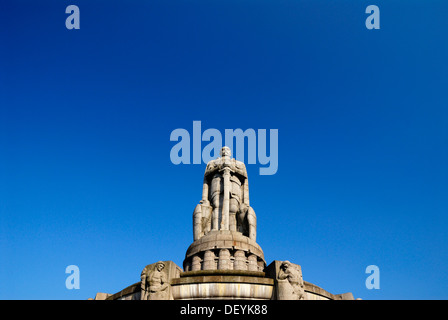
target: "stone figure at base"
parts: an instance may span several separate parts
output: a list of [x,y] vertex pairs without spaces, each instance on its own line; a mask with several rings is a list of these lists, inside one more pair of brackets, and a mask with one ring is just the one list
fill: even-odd
[[278,290],[279,300],[304,300],[305,298],[304,284],[301,271],[298,266],[292,264],[288,261],[284,261],[280,266],[280,269],[277,276],[278,284]]
[[168,292],[168,288],[169,284],[167,280],[167,276],[164,270],[165,266],[164,262],[159,261],[155,266],[155,268],[151,269],[147,267],[142,271],[141,278],[141,300],[165,300],[169,299]]

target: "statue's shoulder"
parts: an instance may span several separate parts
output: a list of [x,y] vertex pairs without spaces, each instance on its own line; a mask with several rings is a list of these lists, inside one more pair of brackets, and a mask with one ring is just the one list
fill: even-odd
[[244,162],[236,160],[235,158],[231,159],[233,160],[236,167],[239,168],[243,168],[245,169],[246,167],[244,163]]
[[221,162],[219,157],[218,159],[212,160],[208,162],[206,167],[205,174],[206,175],[208,175],[213,172],[219,169]]
[[247,172],[245,164],[241,161],[239,161],[233,158],[232,161],[235,163],[233,163],[236,170],[239,174],[247,178]]

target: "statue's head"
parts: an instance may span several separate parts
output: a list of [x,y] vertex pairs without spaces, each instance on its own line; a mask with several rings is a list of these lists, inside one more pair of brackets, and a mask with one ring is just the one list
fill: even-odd
[[159,261],[156,265],[156,269],[159,271],[163,270],[163,269],[165,266],[165,264],[161,261]]
[[221,157],[227,156],[230,157],[231,155],[231,151],[229,147],[225,146],[223,147],[222,148],[220,152]]

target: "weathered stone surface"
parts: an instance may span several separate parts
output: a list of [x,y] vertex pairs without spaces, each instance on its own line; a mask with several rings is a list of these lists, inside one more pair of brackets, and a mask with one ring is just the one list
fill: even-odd
[[272,295],[273,287],[272,285],[264,285],[248,283],[240,283],[242,284],[226,282],[224,283],[217,282],[213,283],[204,283],[186,284],[173,287],[173,294],[176,300],[207,299],[211,299],[215,300],[222,299],[234,299],[239,300],[243,299],[248,300],[270,300]]
[[275,261],[266,268],[267,273],[276,281],[276,285],[275,300],[306,300],[304,285],[304,280],[303,282],[301,267],[288,261]]
[[[141,282],[137,282],[116,293],[112,295],[110,295],[104,300],[140,300],[141,293],[140,289],[141,285]],[[96,297],[95,300],[97,300]],[[102,299],[97,299],[100,300]]]
[[[98,292],[93,300],[106,300],[109,296],[113,296],[111,295],[113,294],[103,293]],[[90,297],[89,301],[91,299]]]
[[221,157],[208,163],[204,174],[202,197],[201,201],[195,208],[193,215],[193,237],[195,242],[211,231],[224,230],[237,231],[250,238],[256,241],[256,215],[249,203],[249,192],[247,172],[244,163],[230,157],[231,153],[229,147],[223,147],[221,151]]
[[[279,280],[279,276],[283,262],[275,260],[270,265],[266,267],[265,271],[267,276],[275,280],[275,289],[273,295],[273,300],[297,300],[297,298],[301,298],[301,300],[353,300],[353,293],[347,293],[335,295],[327,291],[316,285],[303,280],[303,289],[304,293],[302,298],[301,293],[297,295],[293,293],[286,282],[280,282],[288,280],[286,278]],[[289,263],[294,266],[299,270],[301,275],[301,267],[297,265]],[[286,286],[286,291],[281,292],[285,289]]]
[[182,273],[180,278],[176,279],[172,279],[171,285],[174,299],[178,300],[201,299],[243,299],[266,300],[271,300],[274,287],[274,280],[266,277],[263,272],[256,272],[229,270],[214,270],[210,271],[186,272]]
[[[183,265],[185,271],[199,270],[218,269],[227,268],[224,270],[231,269],[249,270],[249,265],[255,271],[262,271],[265,266],[264,254],[259,245],[254,241],[238,232],[228,231],[213,231],[192,243],[187,250],[185,259]],[[226,263],[218,264],[221,250],[227,250],[230,254]],[[211,263],[214,255],[215,264]],[[213,255],[206,252],[213,252]]]
[[221,157],[208,163],[204,175],[202,194],[202,199],[195,209],[193,215],[193,235],[194,241],[187,250],[183,266],[185,271],[210,270],[243,270],[262,271],[266,265],[263,252],[256,242],[256,218],[254,210],[250,207],[249,200],[248,178],[245,164],[230,157],[230,150],[227,146],[221,149]]
[[264,278],[270,278],[266,276],[265,272],[257,271],[253,271],[231,270],[202,270],[200,271],[187,271],[180,273],[180,277],[183,278],[187,277],[204,276],[228,275],[237,276],[246,276]]
[[179,277],[181,270],[174,262],[170,261],[159,261],[159,262],[152,264],[146,266],[143,270],[141,274],[141,297],[140,295],[141,300],[173,300],[170,286],[170,280],[173,278]]

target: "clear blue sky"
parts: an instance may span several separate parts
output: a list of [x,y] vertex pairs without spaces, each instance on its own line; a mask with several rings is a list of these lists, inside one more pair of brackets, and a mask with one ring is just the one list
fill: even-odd
[[[248,165],[251,203],[258,217],[258,240],[267,261],[286,260],[302,265],[304,279],[334,293],[350,292],[364,299],[448,299],[446,268],[448,261],[448,84],[447,1],[327,1],[105,1],[2,1],[0,8],[0,299],[86,299],[100,292],[114,293],[137,281],[144,265],[161,260],[171,260],[181,266],[186,249],[192,241],[192,211],[200,199],[205,165],[172,165],[170,132],[179,127],[191,131],[193,120],[201,120],[203,128],[279,129],[279,169],[274,176],[259,176],[258,165]],[[381,9],[381,30],[367,30],[365,8],[374,3]],[[81,29],[67,31],[65,8],[71,4],[80,6]],[[65,267],[74,264],[80,267],[80,290],[65,289]],[[377,265],[380,269],[380,290],[366,290],[366,266]]]

